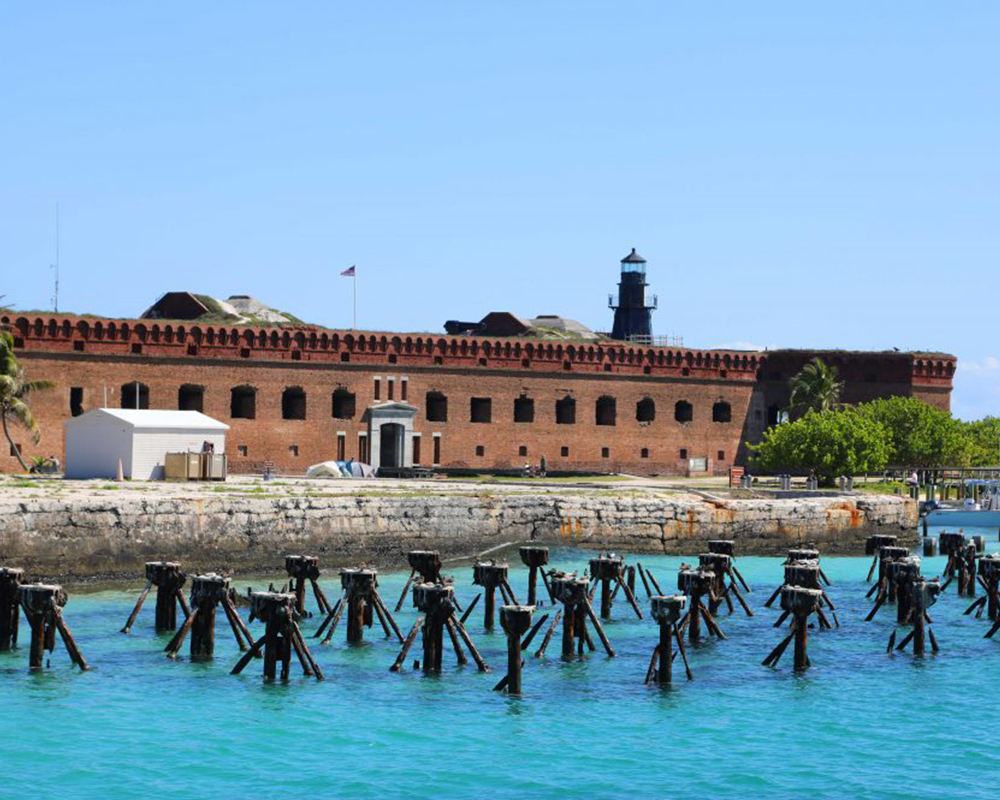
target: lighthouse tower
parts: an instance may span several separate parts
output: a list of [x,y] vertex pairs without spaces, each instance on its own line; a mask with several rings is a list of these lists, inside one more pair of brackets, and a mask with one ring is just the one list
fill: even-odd
[[621,260],[621,275],[617,303],[613,295],[609,295],[609,308],[614,310],[614,321],[611,336],[614,339],[646,343],[651,343],[652,337],[651,314],[657,306],[657,299],[654,294],[651,304],[646,302],[646,260],[632,248],[631,253]]

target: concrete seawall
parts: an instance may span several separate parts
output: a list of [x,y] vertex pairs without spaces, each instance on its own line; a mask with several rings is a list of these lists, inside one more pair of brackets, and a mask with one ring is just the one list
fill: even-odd
[[813,542],[826,553],[856,553],[862,549],[865,537],[875,532],[900,534],[916,542],[917,508],[914,502],[899,497],[865,496],[755,500],[716,500],[690,495],[683,496],[599,493],[546,493],[395,496],[369,494],[304,497],[222,497],[184,498],[128,496],[123,492],[110,497],[0,498],[0,564],[22,566],[33,576],[65,579],[137,577],[145,560],[168,559],[182,560],[186,571],[212,569],[244,572],[277,567],[286,552],[317,553],[327,567],[357,562],[402,567],[407,549],[439,549],[445,556],[469,556],[503,544],[529,541],[641,553],[697,554],[711,538],[735,538],[739,554],[780,554],[790,545]]

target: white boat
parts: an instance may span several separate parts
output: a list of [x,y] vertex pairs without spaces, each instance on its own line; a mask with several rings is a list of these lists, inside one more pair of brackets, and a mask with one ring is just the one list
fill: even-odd
[[969,527],[1000,528],[1000,510],[967,509],[960,507],[942,507],[927,513],[927,523],[932,526],[945,526],[950,528]]
[[954,527],[973,527],[1000,528],[1000,481],[967,481],[966,486],[973,490],[977,486],[980,500],[978,503],[969,498],[960,506],[941,506],[928,512],[926,516],[928,525]]

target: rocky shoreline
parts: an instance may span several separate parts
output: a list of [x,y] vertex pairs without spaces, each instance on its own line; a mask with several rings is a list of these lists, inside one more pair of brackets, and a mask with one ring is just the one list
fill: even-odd
[[916,543],[917,511],[914,501],[894,496],[860,495],[779,499],[728,499],[709,495],[595,492],[485,492],[449,494],[340,494],[305,497],[202,496],[176,497],[114,492],[102,497],[0,497],[0,564],[25,568],[33,579],[86,580],[136,579],[145,560],[180,560],[187,571],[223,570],[236,574],[275,569],[288,552],[316,553],[325,567],[361,563],[401,569],[409,549],[438,549],[444,557],[468,557],[495,548],[526,542],[614,550],[625,553],[698,554],[710,538],[734,538],[740,555],[775,555],[794,545],[813,543],[826,554],[862,553],[865,538],[873,533],[892,533]]

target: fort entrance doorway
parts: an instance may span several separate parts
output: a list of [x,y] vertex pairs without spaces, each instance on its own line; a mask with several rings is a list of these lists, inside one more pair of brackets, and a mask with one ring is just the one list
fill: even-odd
[[398,423],[385,423],[380,426],[380,444],[379,467],[396,468],[404,466],[403,462],[404,446],[404,426]]
[[370,466],[377,471],[381,466],[388,470],[408,468],[413,466],[413,420],[418,408],[407,403],[390,401],[369,406],[365,413],[367,419]]

